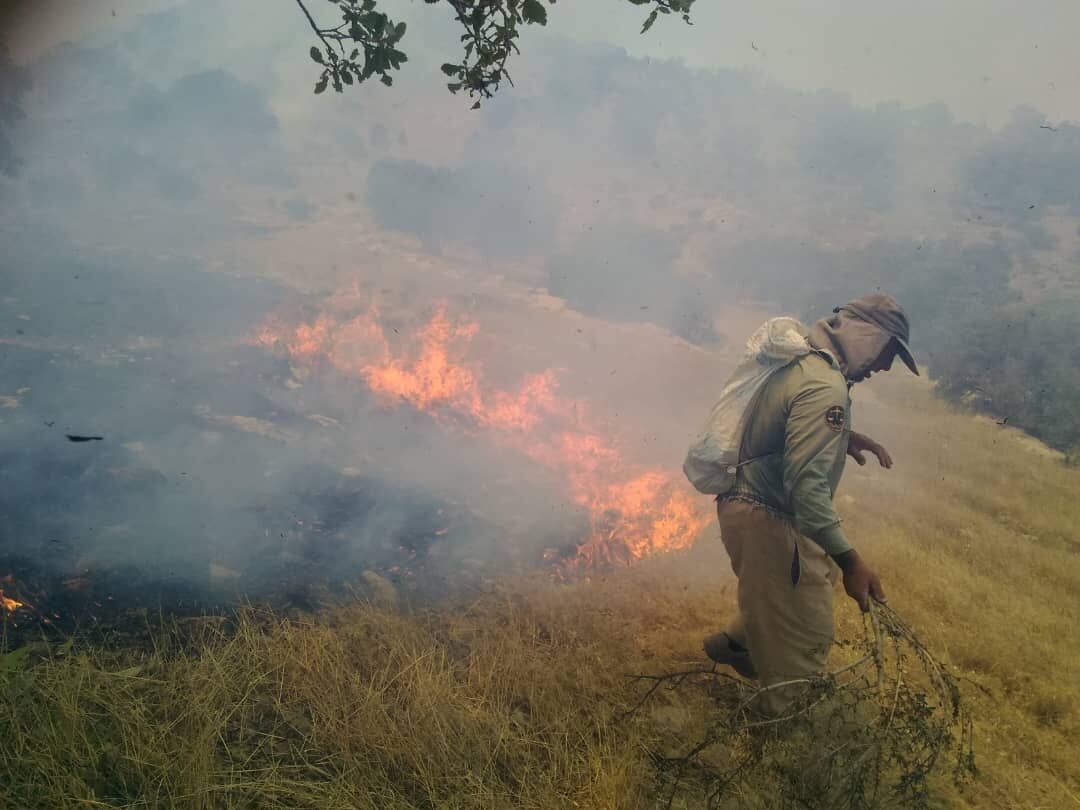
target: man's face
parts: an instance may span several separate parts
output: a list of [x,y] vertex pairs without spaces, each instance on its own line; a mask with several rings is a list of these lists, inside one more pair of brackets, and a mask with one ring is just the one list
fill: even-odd
[[854,383],[863,381],[869,379],[872,374],[877,372],[890,370],[897,353],[896,344],[894,340],[889,340],[880,354],[864,373],[850,382]]

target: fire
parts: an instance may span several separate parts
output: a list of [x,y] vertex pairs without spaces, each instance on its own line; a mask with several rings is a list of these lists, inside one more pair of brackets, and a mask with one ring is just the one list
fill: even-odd
[[26,606],[26,603],[7,597],[4,593],[2,589],[0,589],[0,604],[8,613],[13,612],[21,608]]
[[342,308],[338,299],[313,321],[291,326],[271,321],[256,333],[253,343],[285,352],[296,363],[325,364],[340,373],[358,378],[389,408],[405,403],[443,422],[452,421],[468,429],[479,429],[565,477],[574,502],[586,509],[590,520],[590,535],[580,546],[575,565],[586,567],[615,563],[627,563],[655,553],[689,547],[708,519],[687,491],[678,475],[668,470],[636,467],[623,460],[616,443],[589,424],[587,404],[558,394],[558,377],[552,369],[526,376],[515,391],[502,391],[484,385],[479,373],[458,357],[478,331],[477,324],[452,320],[442,306],[413,338],[402,341],[409,349],[394,351],[374,306],[354,318],[329,314]]
[[690,545],[704,524],[696,503],[684,492],[674,489],[669,475],[653,470],[642,474],[628,481],[606,485],[586,504],[592,519],[592,532],[589,540],[578,551],[586,565],[627,562],[659,552],[683,548]]

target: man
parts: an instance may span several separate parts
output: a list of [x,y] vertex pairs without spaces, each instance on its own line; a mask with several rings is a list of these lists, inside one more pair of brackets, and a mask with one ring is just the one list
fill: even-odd
[[[812,326],[807,337],[813,351],[773,374],[748,416],[740,454],[742,460],[733,490],[717,498],[722,538],[738,581],[738,615],[726,631],[705,639],[705,653],[715,662],[730,665],[746,678],[757,678],[764,687],[822,672],[833,636],[833,595],[836,567],[842,572],[845,591],[866,612],[869,600],[886,601],[879,578],[850,545],[831,502],[849,454],[862,466],[867,451],[875,454],[883,468],[892,467],[892,459],[882,445],[852,430],[849,388],[876,372],[889,370],[897,354],[915,375],[919,373],[908,347],[909,326],[906,314],[891,296],[874,294],[849,302]],[[796,686],[763,690],[757,707],[766,715],[781,716],[798,694]]]

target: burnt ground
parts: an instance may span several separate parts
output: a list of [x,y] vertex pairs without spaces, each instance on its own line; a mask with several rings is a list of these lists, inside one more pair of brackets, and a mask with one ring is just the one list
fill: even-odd
[[[466,431],[446,431],[422,413],[377,408],[358,381],[316,376],[297,385],[287,359],[246,341],[263,317],[284,306],[303,306],[289,290],[182,267],[153,271],[74,264],[3,269],[6,295],[0,304],[0,590],[28,606],[2,616],[7,648],[38,638],[77,638],[101,642],[145,635],[158,617],[229,613],[240,602],[265,603],[283,611],[310,610],[364,588],[371,571],[393,585],[402,600],[420,604],[457,590],[478,587],[496,571],[550,568],[550,557],[571,554],[587,529],[579,509],[538,496],[559,483],[522,469],[521,458],[487,447]],[[67,435],[101,436],[95,441],[72,442]]]

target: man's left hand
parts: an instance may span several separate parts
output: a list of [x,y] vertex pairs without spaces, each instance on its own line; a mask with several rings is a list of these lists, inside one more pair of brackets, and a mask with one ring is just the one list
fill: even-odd
[[866,464],[865,452],[871,452],[876,456],[881,467],[889,470],[893,464],[891,456],[882,445],[862,434],[852,431],[850,435],[847,453],[862,467]]

